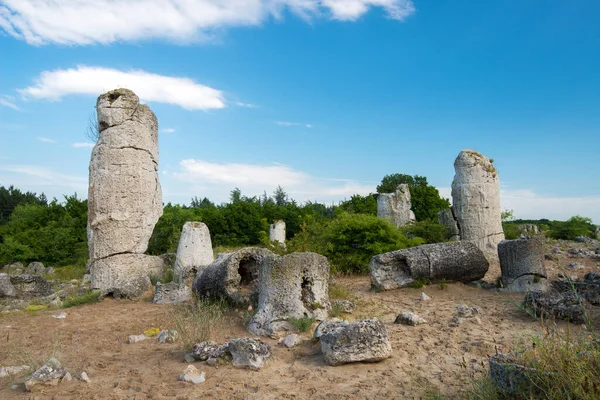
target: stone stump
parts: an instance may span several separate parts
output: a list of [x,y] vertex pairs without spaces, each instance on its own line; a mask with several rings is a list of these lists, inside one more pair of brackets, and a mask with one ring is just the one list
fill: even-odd
[[179,242],[174,269],[174,277],[177,282],[184,282],[186,277],[193,273],[199,273],[214,260],[211,238],[208,227],[203,222],[186,222],[183,227]]
[[280,220],[270,225],[269,236],[269,240],[272,242],[277,242],[284,246],[285,246],[286,234],[286,225],[284,221]]
[[504,240],[498,244],[498,253],[500,264],[502,285],[504,290],[512,292],[526,292],[532,290],[544,290],[548,287],[547,279],[547,275],[544,265],[544,254],[545,235],[538,235],[534,237],[512,240]]
[[388,220],[398,227],[408,225],[411,221],[411,196],[408,184],[400,184],[394,193],[382,193],[377,196],[377,209],[378,217]]

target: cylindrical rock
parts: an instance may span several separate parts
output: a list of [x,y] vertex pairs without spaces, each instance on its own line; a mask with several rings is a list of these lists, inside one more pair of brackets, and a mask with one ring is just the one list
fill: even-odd
[[183,282],[191,271],[199,272],[211,263],[214,259],[211,239],[208,227],[203,222],[186,222],[183,227],[179,242],[174,269],[174,277],[179,282]]
[[470,282],[483,278],[489,267],[489,263],[481,250],[474,243],[458,241],[424,245],[377,255],[372,258],[369,266],[371,275],[372,285],[377,288],[384,290],[388,290],[410,286],[415,280],[426,279],[432,282],[443,280],[450,281]]
[[547,275],[544,265],[544,253],[545,235],[538,235],[530,238],[513,240],[505,240],[499,243],[498,248],[498,254],[500,262],[502,285],[505,291],[516,292],[526,292],[532,290],[545,290],[547,287]]
[[270,225],[269,236],[271,242],[278,242],[283,245],[285,245],[286,235],[286,225],[284,221],[280,220]]
[[408,184],[400,184],[394,193],[382,193],[377,196],[377,207],[378,217],[389,220],[398,227],[404,226],[409,224],[411,220],[411,196]]

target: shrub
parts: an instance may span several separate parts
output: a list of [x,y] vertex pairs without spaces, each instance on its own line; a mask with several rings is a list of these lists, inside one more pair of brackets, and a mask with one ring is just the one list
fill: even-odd
[[293,317],[288,320],[292,325],[294,329],[298,332],[306,332],[311,328],[315,321],[316,320],[312,318],[307,316],[302,316],[304,317],[296,318]]
[[96,303],[100,301],[100,291],[94,290],[90,290],[78,295],[68,297],[64,300],[63,304],[63,308],[68,308],[85,304],[89,304]]
[[185,348],[190,348],[197,343],[210,340],[222,322],[223,314],[226,306],[224,301],[214,301],[206,299],[199,299],[190,304],[182,304],[175,307],[174,312],[174,320],[175,328],[181,336]]
[[448,227],[437,222],[429,221],[419,221],[401,228],[401,231],[405,233],[409,237],[417,237],[423,239],[424,242],[430,244],[444,242],[448,241],[450,234]]
[[75,279],[79,280],[82,279],[86,272],[86,265],[67,265],[69,266],[58,267],[54,268],[54,272],[46,277],[50,280],[56,280],[69,281]]
[[150,276],[150,279],[153,286],[155,286],[159,282],[162,284],[173,282],[174,277],[173,273],[173,269],[169,268],[161,275],[154,275]]

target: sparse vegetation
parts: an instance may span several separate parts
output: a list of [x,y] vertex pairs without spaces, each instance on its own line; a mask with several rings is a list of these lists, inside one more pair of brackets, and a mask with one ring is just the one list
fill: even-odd
[[440,281],[439,283],[438,281],[438,286],[440,290],[444,290],[448,288],[448,283],[444,281]]
[[424,278],[423,278],[413,281],[410,285],[410,287],[413,288],[417,289],[422,288],[429,284],[429,283],[428,279]]
[[164,284],[172,282],[174,278],[173,271],[173,269],[169,268],[161,275],[156,275],[150,276],[150,279],[153,286],[155,286],[159,282],[162,284]]
[[330,299],[337,300],[352,300],[354,297],[348,289],[344,286],[337,284],[330,284],[329,287],[329,295]]
[[344,308],[339,304],[333,304],[330,309],[329,314],[332,317],[337,317],[341,316],[344,312]]
[[182,342],[187,350],[197,343],[211,340],[216,330],[222,322],[224,312],[226,308],[226,301],[215,301],[204,299],[198,299],[190,304],[182,304],[175,307],[173,315],[175,328],[181,336]]
[[89,290],[81,294],[72,296],[68,296],[63,302],[63,308],[68,308],[77,306],[85,304],[90,304],[95,303],[100,301],[100,292],[96,290]]
[[46,277],[47,279],[52,280],[69,281],[74,279],[81,280],[86,272],[86,266],[82,264],[77,265],[71,265],[60,267],[54,268],[54,272]]
[[296,331],[299,332],[306,332],[311,328],[315,321],[313,318],[306,316],[302,316],[304,317],[295,318],[291,318],[288,320]]
[[42,304],[30,304],[24,309],[29,312],[34,312],[46,310],[48,307],[48,305]]

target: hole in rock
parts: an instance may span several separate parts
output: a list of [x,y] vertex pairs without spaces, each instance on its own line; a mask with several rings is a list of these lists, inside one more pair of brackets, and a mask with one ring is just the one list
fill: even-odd
[[251,257],[248,257],[241,259],[238,268],[238,273],[240,276],[240,287],[239,292],[244,295],[247,294],[253,290],[256,282],[256,276],[257,278],[259,264],[258,264],[257,260]]

